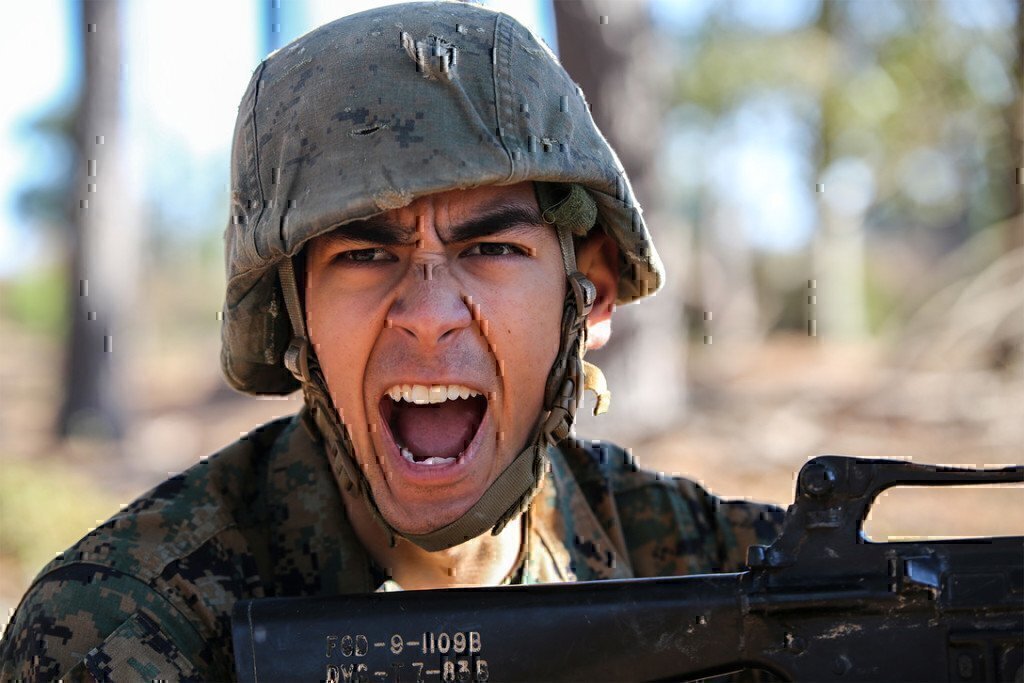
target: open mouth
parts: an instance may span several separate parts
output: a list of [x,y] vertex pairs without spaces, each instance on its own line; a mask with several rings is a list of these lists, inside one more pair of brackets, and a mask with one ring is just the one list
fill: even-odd
[[434,385],[405,384],[392,386],[380,400],[380,413],[401,455],[408,462],[425,467],[455,464],[462,457],[478,431],[487,410],[487,400],[480,392],[463,385]]

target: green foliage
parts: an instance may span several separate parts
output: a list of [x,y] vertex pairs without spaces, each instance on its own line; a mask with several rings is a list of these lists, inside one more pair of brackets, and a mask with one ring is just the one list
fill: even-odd
[[94,483],[65,467],[48,464],[5,460],[0,468],[0,554],[22,566],[28,575],[32,575],[58,553],[73,544],[87,532],[117,511],[117,501],[99,493]]
[[822,32],[812,28],[799,33],[780,36],[766,36],[744,32],[730,33],[724,31],[703,43],[692,64],[677,70],[674,97],[677,103],[697,104],[717,114],[723,114],[754,90],[771,89],[817,93],[828,83],[830,65],[836,60],[836,45]]
[[14,280],[0,284],[0,299],[3,303],[2,314],[4,318],[22,326],[32,332],[41,333],[54,338],[63,336],[68,326],[67,314],[66,275],[61,268],[53,266],[46,269],[29,271],[17,276]]
[[[724,119],[753,95],[772,91],[818,110],[802,112],[819,133],[813,147],[804,151],[820,175],[835,159],[848,156],[864,159],[871,167],[877,190],[871,216],[885,215],[887,225],[905,226],[924,225],[935,231],[947,231],[947,245],[1012,214],[1011,183],[998,180],[1012,175],[1015,164],[1006,151],[1013,136],[1008,122],[1019,116],[1006,108],[1021,97],[1019,79],[1010,77],[1019,58],[1012,47],[1018,38],[1012,28],[978,29],[958,25],[940,3],[876,0],[880,8],[903,17],[888,32],[873,33],[864,27],[855,3],[824,3],[818,21],[784,33],[757,30],[732,18],[727,2],[719,6],[701,32],[687,39],[687,59],[676,67],[672,103],[696,107]],[[914,189],[930,183],[928,163],[910,163],[924,152],[955,176],[955,189],[932,199]],[[993,82],[1009,77],[1008,102],[978,94],[993,91]]]

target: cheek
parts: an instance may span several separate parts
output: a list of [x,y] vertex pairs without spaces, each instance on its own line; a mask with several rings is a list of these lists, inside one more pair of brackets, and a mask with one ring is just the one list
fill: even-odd
[[[523,396],[536,396],[535,407],[538,411],[542,404],[544,387],[559,346],[563,295],[561,286],[542,286],[520,287],[513,295],[505,297],[491,309],[506,311],[498,326],[504,338],[505,354],[498,350],[498,357],[503,362],[506,379],[513,391],[524,390]],[[537,279],[533,282],[551,282],[551,280]]]
[[543,369],[545,378],[557,355],[561,339],[561,328],[565,295],[567,284],[561,261],[547,266],[546,279],[538,282],[544,282],[548,285],[535,287],[530,297],[528,305],[533,314],[536,327],[536,337],[532,343],[544,359]]
[[362,414],[361,391],[364,371],[376,337],[375,328],[370,322],[373,317],[372,312],[362,310],[357,303],[340,296],[333,296],[330,288],[320,288],[315,295],[308,297],[307,322],[312,343],[333,400],[343,419],[348,423]]

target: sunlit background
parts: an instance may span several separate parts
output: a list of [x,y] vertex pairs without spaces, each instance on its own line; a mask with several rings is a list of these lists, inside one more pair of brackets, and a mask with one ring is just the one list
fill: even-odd
[[[643,465],[700,479],[717,493],[789,502],[794,472],[808,457],[828,452],[977,465],[1024,462],[1024,222],[1022,215],[1022,5],[1011,0],[730,0],[557,0],[483,3],[515,15],[548,42],[586,92],[596,118],[626,165],[670,273],[669,285],[652,302],[618,311],[612,346],[592,356],[608,375],[614,398],[609,416],[582,418],[579,434],[631,445]],[[299,409],[299,397],[268,401],[233,394],[218,375],[219,318],[224,286],[222,235],[228,212],[228,152],[238,99],[262,56],[322,23],[381,3],[316,0],[102,2],[115,10],[91,29],[79,1],[36,0],[6,5],[0,165],[0,602],[5,616],[43,563],[146,489],[264,421]],[[875,530],[879,534],[1020,533],[1024,499],[1003,491],[989,493],[987,512],[968,502],[916,497]],[[86,67],[89,48],[113,56],[91,71]]]

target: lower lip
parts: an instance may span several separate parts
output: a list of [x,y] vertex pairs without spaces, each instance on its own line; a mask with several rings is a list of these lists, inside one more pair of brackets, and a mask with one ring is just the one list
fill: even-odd
[[472,440],[459,456],[453,462],[430,465],[417,464],[407,460],[401,453],[386,420],[381,417],[382,433],[381,441],[387,442],[385,448],[393,465],[393,471],[397,471],[403,479],[417,483],[432,484],[450,484],[464,477],[468,472],[470,466],[477,456],[489,425],[490,411],[488,406]]

